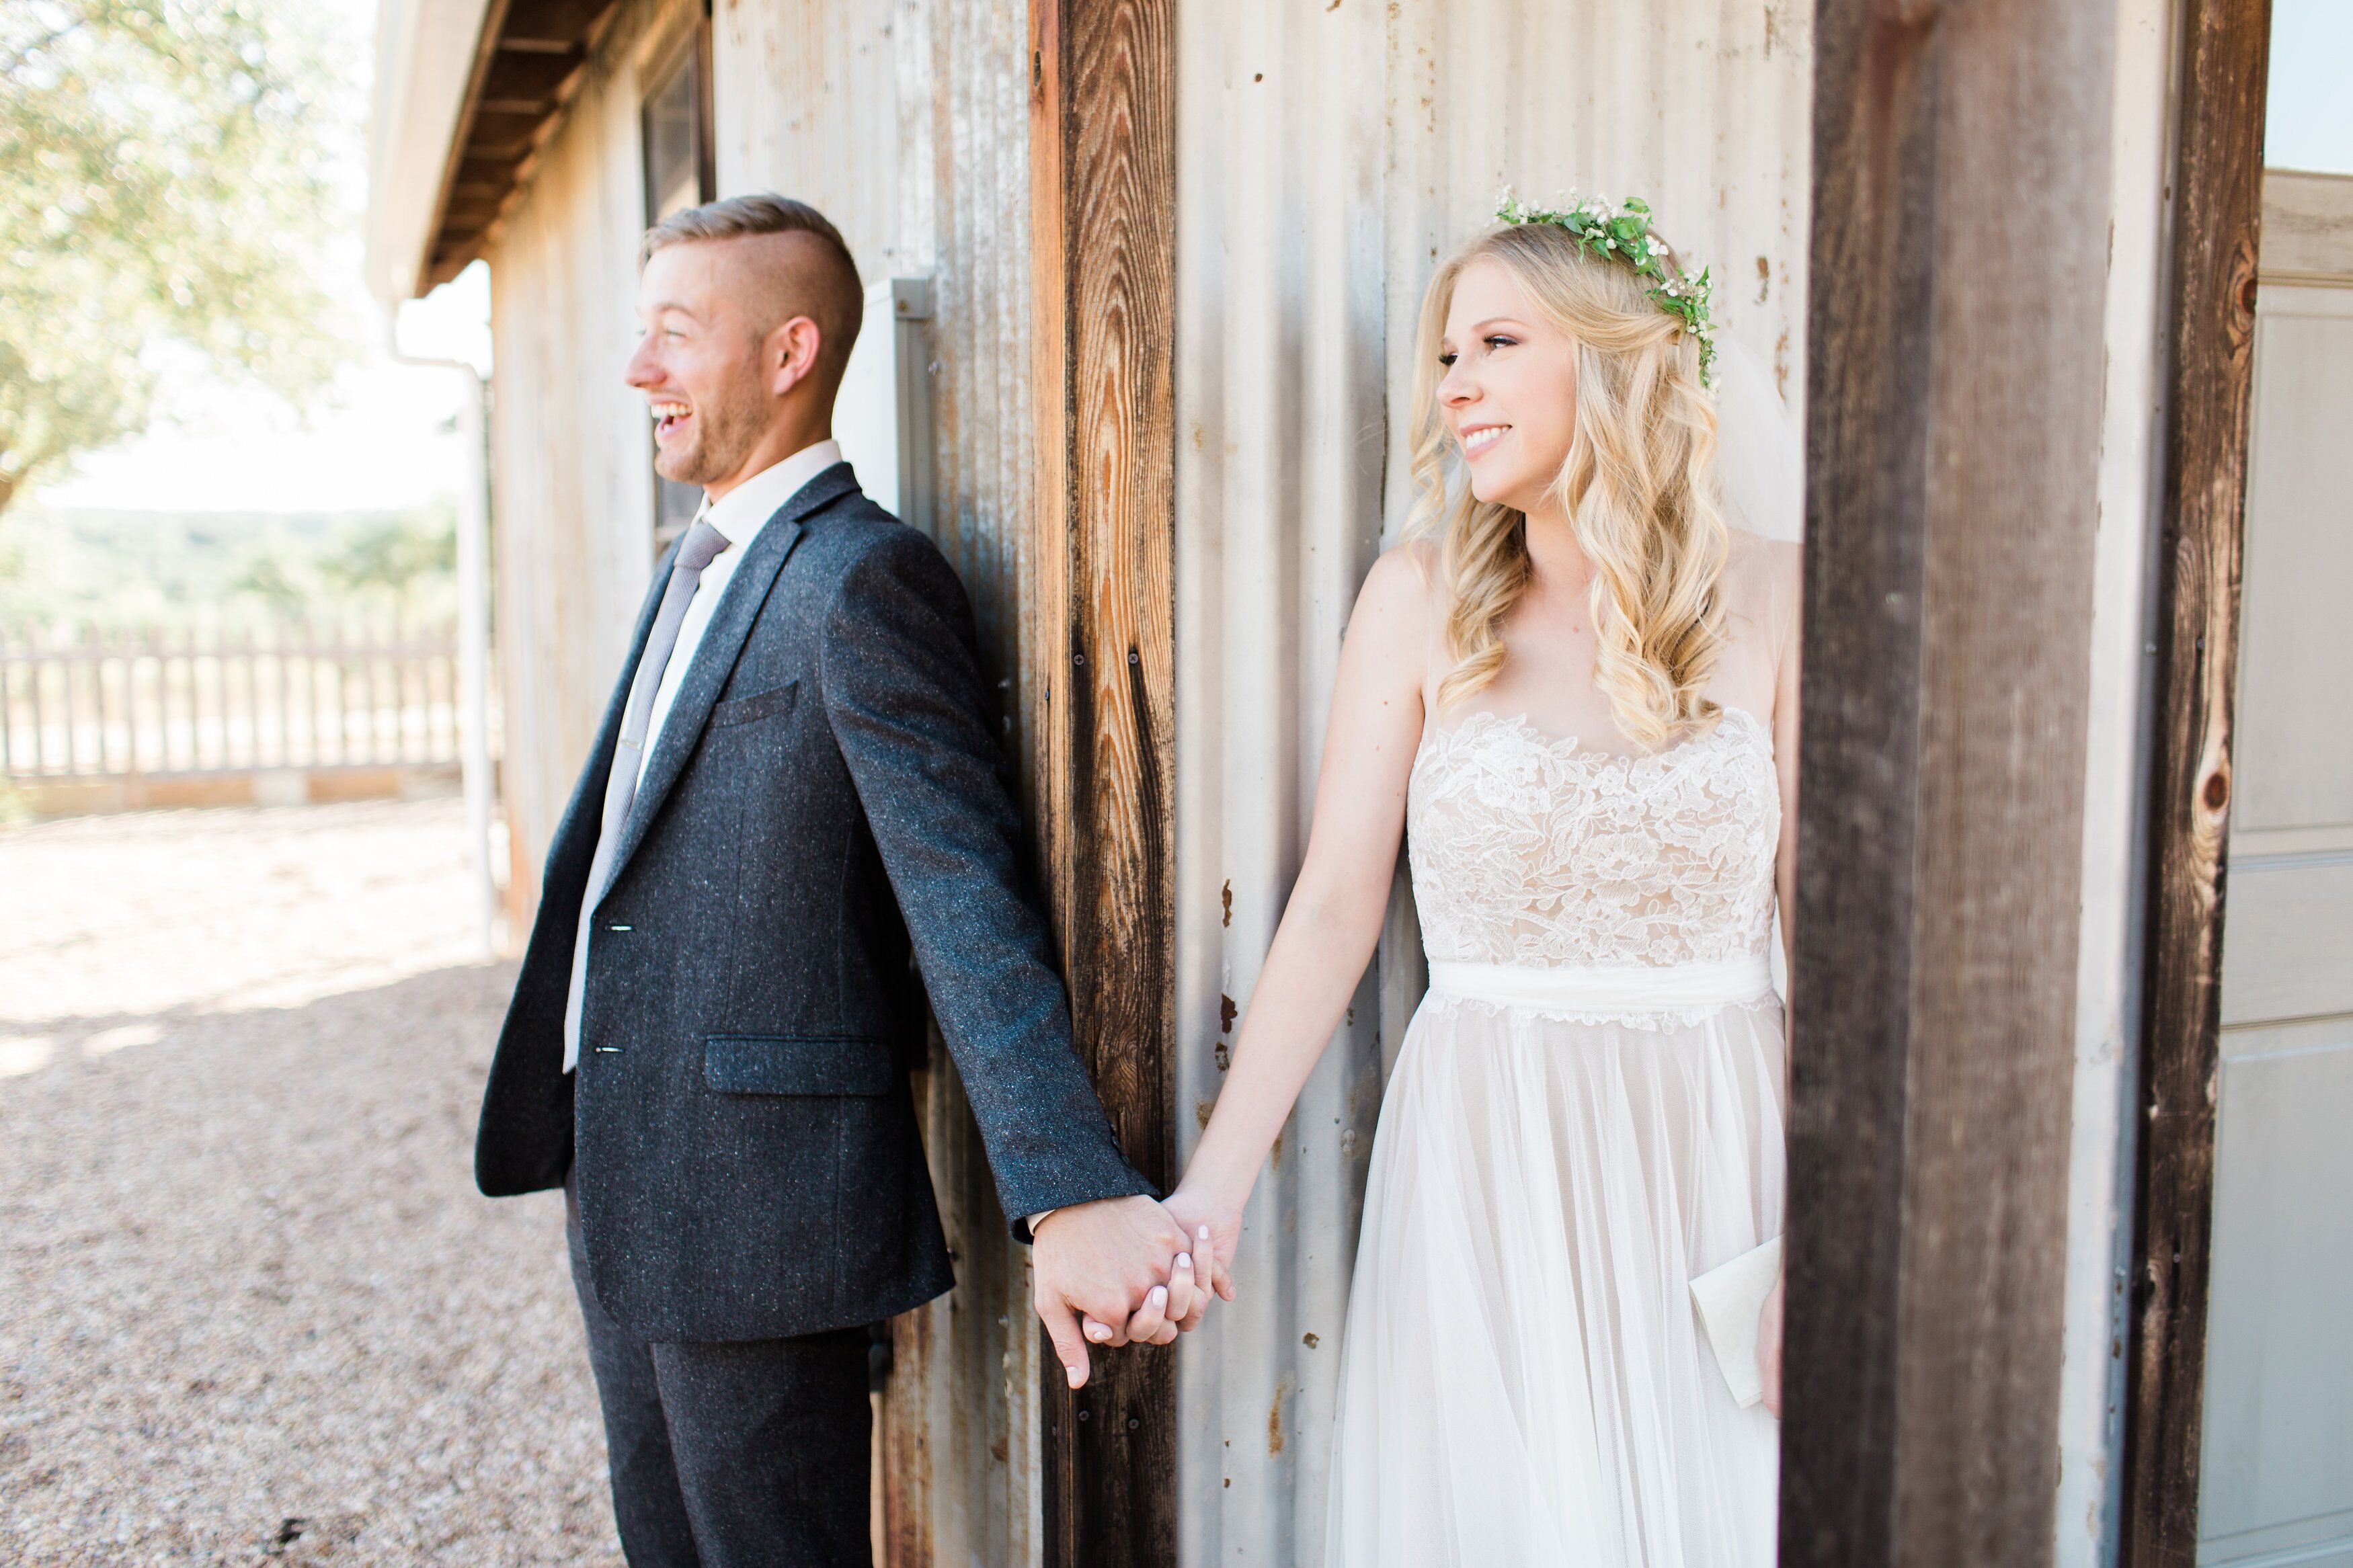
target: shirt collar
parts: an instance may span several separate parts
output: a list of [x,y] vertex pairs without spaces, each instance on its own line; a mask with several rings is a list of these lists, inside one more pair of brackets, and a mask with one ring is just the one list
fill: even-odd
[[737,548],[748,546],[767,521],[809,481],[842,458],[839,443],[829,437],[807,447],[743,481],[715,502],[706,496],[699,515]]

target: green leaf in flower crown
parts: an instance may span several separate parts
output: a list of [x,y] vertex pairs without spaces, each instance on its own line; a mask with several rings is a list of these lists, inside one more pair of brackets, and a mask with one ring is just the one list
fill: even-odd
[[1556,211],[1533,207],[1506,190],[1497,207],[1496,219],[1510,226],[1546,225],[1566,232],[1580,253],[1619,258],[1638,277],[1659,279],[1659,284],[1645,293],[1699,342],[1701,384],[1711,386],[1715,351],[1710,309],[1712,284],[1709,271],[1704,268],[1694,278],[1683,273],[1680,281],[1666,263],[1666,247],[1651,231],[1651,206],[1640,198],[1627,198],[1614,212],[1602,201],[1567,195]]

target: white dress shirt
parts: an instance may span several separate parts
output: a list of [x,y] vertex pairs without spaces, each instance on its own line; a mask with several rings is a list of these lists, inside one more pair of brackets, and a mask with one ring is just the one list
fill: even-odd
[[697,515],[730,542],[728,546],[705,567],[680,626],[679,634],[651,704],[645,745],[639,756],[639,784],[698,647],[735,570],[767,521],[810,480],[842,458],[839,443],[829,437],[800,450],[745,479],[714,502],[707,497]]

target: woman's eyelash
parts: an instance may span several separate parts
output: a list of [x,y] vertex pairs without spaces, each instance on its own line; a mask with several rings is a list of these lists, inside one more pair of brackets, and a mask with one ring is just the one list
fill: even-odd
[[[1493,334],[1482,339],[1482,342],[1491,348],[1512,346],[1517,346],[1517,339],[1503,334]],[[1451,368],[1458,362],[1459,354],[1454,353],[1443,353],[1437,357],[1440,365]]]

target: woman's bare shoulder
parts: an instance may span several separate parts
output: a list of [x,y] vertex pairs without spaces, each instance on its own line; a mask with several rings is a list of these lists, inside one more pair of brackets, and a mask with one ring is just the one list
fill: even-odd
[[1369,610],[1380,616],[1388,626],[1400,629],[1409,624],[1426,628],[1438,598],[1439,550],[1434,541],[1419,540],[1400,543],[1383,552],[1371,567],[1358,594],[1356,614],[1360,616]]
[[1353,666],[1382,690],[1421,689],[1440,620],[1440,593],[1436,546],[1429,542],[1409,542],[1385,551],[1374,563],[1360,589],[1348,622],[1344,666]]

